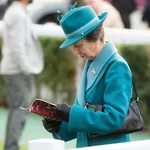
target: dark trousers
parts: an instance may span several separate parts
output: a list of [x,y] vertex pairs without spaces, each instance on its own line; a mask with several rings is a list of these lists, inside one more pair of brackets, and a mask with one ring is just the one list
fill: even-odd
[[6,135],[4,149],[7,150],[19,150],[19,142],[25,123],[27,118],[28,112],[25,111],[20,109],[20,107],[25,107],[25,108],[29,107],[31,103],[35,96],[35,92],[34,79],[32,75],[25,75],[21,73],[22,74],[10,75],[4,75],[4,78],[7,86],[8,92],[8,103],[9,107],[8,112],[8,118],[6,131]]

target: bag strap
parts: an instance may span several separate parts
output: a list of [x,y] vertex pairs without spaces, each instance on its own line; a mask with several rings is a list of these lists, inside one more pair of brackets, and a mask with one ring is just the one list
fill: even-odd
[[[94,87],[97,86],[101,79],[105,74],[113,63],[117,61],[118,60],[114,60],[110,62],[105,70],[101,76],[99,80]],[[133,75],[132,78],[133,92],[134,92],[136,101],[139,102],[139,99],[138,94],[136,89],[134,80],[133,79]],[[87,97],[88,100],[88,98],[91,94],[93,92],[94,88],[93,88]]]
[[132,81],[133,87],[133,91],[135,95],[136,101],[139,102],[139,98],[136,88],[135,83],[133,79],[133,75],[132,77]]

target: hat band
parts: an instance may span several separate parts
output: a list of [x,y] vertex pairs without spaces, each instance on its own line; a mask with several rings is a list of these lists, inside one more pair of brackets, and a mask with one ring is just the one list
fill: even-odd
[[89,28],[90,26],[90,28],[98,24],[100,21],[98,17],[96,17],[89,22],[80,28],[73,32],[69,34],[66,34],[67,39],[68,38],[71,38],[75,36],[79,36],[84,34],[84,32],[86,32]]

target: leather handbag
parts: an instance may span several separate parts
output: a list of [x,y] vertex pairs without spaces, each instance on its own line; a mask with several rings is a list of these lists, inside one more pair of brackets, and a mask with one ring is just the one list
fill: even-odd
[[[133,90],[135,97],[132,97],[130,103],[128,112],[125,120],[122,126],[118,129],[117,130],[110,133],[108,133],[104,135],[92,134],[88,134],[89,137],[94,137],[101,136],[99,137],[109,136],[113,136],[122,134],[126,134],[135,132],[140,131],[144,128],[144,123],[143,119],[139,106],[139,101],[140,101],[138,96],[136,88],[132,77]],[[86,103],[85,107],[94,111],[103,111],[103,106],[101,105],[95,105],[87,103]],[[115,62],[117,60],[115,60],[111,62],[106,69],[102,76],[105,74],[111,65],[111,64]]]

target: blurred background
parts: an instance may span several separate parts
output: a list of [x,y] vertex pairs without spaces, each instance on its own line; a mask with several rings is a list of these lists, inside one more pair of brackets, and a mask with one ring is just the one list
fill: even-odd
[[[44,53],[45,65],[44,70],[40,75],[35,75],[36,81],[36,89],[37,93],[36,98],[41,98],[54,103],[59,103],[66,102],[70,105],[72,105],[74,101],[76,93],[76,89],[78,84],[83,67],[84,62],[83,62],[74,56],[68,47],[66,50],[60,50],[59,47],[64,40],[64,38],[40,36],[39,39],[43,49]],[[144,118],[145,126],[144,131],[132,134],[131,135],[131,141],[139,140],[150,139],[150,120],[149,116],[150,112],[150,43],[148,44],[121,45],[116,43],[117,48],[119,49],[119,53],[126,59],[130,66],[132,71],[140,98],[142,102],[140,104],[141,110]],[[126,7],[124,4],[123,0],[105,0],[111,5],[116,8],[120,15],[124,25],[124,28],[128,29],[145,30],[149,30],[150,14],[150,4],[149,0],[136,0],[132,8],[131,0],[126,0]],[[34,2],[28,6],[27,10],[30,16],[35,24],[39,24],[44,26],[50,24],[55,24],[57,27],[59,24],[57,18],[57,10],[59,10],[63,13],[67,11],[70,4],[74,4],[77,0],[34,0]],[[40,138],[52,138],[52,136],[43,128],[40,116],[38,116],[30,113],[20,142],[21,150],[27,150],[27,145],[29,140]],[[0,150],[2,150],[3,144],[4,144],[7,115],[8,111],[7,110],[8,105],[7,102],[7,93],[5,84],[3,79],[0,75]],[[0,19],[2,20],[5,9],[5,4],[6,0],[0,0]],[[66,143],[66,148],[75,148],[75,140]],[[83,1],[79,0],[77,5],[84,5]],[[129,23],[126,24],[126,17],[129,17]],[[2,38],[0,40],[0,49],[1,51]],[[148,5],[149,7],[149,11],[146,11]]]

